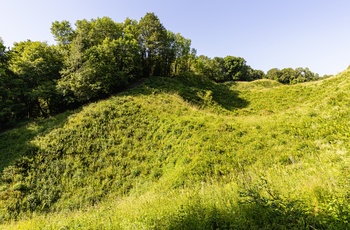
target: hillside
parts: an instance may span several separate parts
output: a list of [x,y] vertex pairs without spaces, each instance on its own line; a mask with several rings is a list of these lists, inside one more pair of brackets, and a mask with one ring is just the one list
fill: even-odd
[[205,78],[189,76],[170,78],[150,78],[143,83],[125,92],[54,117],[33,122],[0,134],[0,168],[1,172],[0,191],[0,229],[136,229],[281,229],[285,228],[308,229],[347,229],[350,218],[349,138],[350,134],[349,118],[350,112],[350,73],[348,69],[338,76],[319,81],[287,86],[270,80],[232,83],[215,83]]

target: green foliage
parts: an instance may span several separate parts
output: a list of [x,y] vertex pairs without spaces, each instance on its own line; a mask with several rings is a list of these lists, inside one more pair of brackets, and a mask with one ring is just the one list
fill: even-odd
[[[27,116],[32,117],[45,116],[50,114],[54,114],[61,111],[61,97],[56,90],[56,82],[60,77],[59,72],[62,66],[62,57],[56,48],[45,43],[39,42],[25,41],[27,42],[16,43],[12,49],[11,58],[9,62],[9,69],[18,77],[21,82],[21,86],[19,88],[20,95],[17,95],[25,106]],[[12,88],[11,91],[15,89]]]
[[250,66],[246,65],[246,61],[241,57],[227,56],[223,58],[217,57],[211,59],[203,55],[197,57],[193,66],[194,72],[197,74],[204,75],[217,82],[236,81],[250,81],[254,80],[261,79],[265,76],[264,72],[260,70],[253,70]]
[[[349,129],[347,125],[350,113],[347,92],[350,88],[347,70],[342,75],[311,83],[286,86],[271,80],[235,83],[215,83],[203,77],[187,76],[168,78],[153,77],[132,89],[103,101],[85,106],[79,111],[39,123],[32,123],[16,130],[10,130],[0,135],[0,158],[20,152],[7,160],[1,170],[0,195],[0,212],[4,228],[13,229],[19,228],[38,229],[45,227],[49,229],[66,228],[77,229],[86,228],[99,229],[185,229],[346,229],[349,223],[350,206],[348,202],[350,183],[348,171]],[[16,219],[20,221],[9,224],[3,221]]]
[[216,83],[205,77],[195,76],[197,75],[187,74],[188,75],[179,76],[173,79],[165,78],[152,78],[145,82],[146,87],[140,92],[147,94],[152,94],[155,92],[168,92],[175,93],[188,103],[202,109],[208,109],[216,113],[218,112],[223,113],[231,111],[240,108],[244,108],[248,102],[239,97],[239,94],[228,85]]
[[82,40],[85,49],[101,44],[107,38],[111,40],[117,39],[117,38],[121,37],[122,33],[122,25],[113,21],[110,17],[106,17],[101,18],[93,19],[89,21],[85,19],[81,20],[77,20],[75,24],[76,28],[74,32],[76,36],[81,36]]
[[173,71],[173,75],[178,75],[183,73],[190,72],[191,60],[194,59],[195,54],[193,50],[191,50],[191,40],[185,38],[178,33],[176,34],[171,33],[173,32],[168,32],[168,37],[172,38],[171,40],[173,41],[171,45],[175,59],[172,65]]
[[[135,79],[139,74],[139,67],[137,61],[137,53],[138,49],[136,40],[131,40],[129,41],[122,38],[115,40],[106,39],[101,45],[94,46],[87,50],[82,54],[77,54],[77,58],[81,57],[81,67],[73,72],[66,70],[59,84],[59,88],[63,91],[69,90],[73,92],[75,97],[82,101],[89,101],[98,98],[102,98],[115,92],[123,87],[127,86],[129,82]],[[76,58],[72,56],[72,61]]]
[[[2,229],[258,229],[348,229],[350,219],[349,188],[349,111],[350,69],[338,76],[311,83],[288,86],[284,85],[317,80],[318,76],[306,68],[271,69],[265,77],[264,72],[252,69],[243,58],[231,56],[210,58],[205,56],[197,57],[190,40],[166,30],[155,13],[148,13],[139,21],[127,19],[122,23],[117,23],[107,17],[76,22],[74,31],[68,21],[53,22],[51,30],[59,46],[50,46],[45,43],[28,41],[15,44],[11,51],[7,51],[0,39],[0,128],[24,118],[51,115],[64,110],[64,106],[105,98],[119,91],[125,91],[107,99],[86,105],[81,110],[22,124],[16,128],[0,133],[0,224]],[[62,94],[57,94],[56,85]]]
[[63,28],[69,32],[62,31],[63,35],[57,34],[59,40],[66,40],[65,35],[70,33],[73,37],[71,42],[63,42],[69,44],[65,57],[65,68],[61,71],[62,77],[59,81],[58,87],[65,97],[67,101],[72,101],[87,102],[106,97],[120,90],[124,89],[131,83],[141,77],[160,76],[168,76],[179,73],[189,71],[190,49],[190,40],[184,38],[179,34],[175,34],[165,29],[156,15],[152,13],[148,13],[138,22],[134,20],[126,19],[124,23],[115,23],[109,18],[100,18],[91,21],[81,20],[76,22],[76,30],[70,32],[69,25],[64,21],[60,23],[54,22],[52,30],[55,35]]
[[161,23],[158,17],[153,13],[148,13],[139,21],[140,35],[139,40],[141,44],[141,55],[143,66],[143,76],[147,77],[152,76],[170,76],[170,67],[174,60],[174,54],[170,48],[170,44],[174,42],[173,37],[169,34],[165,28]]
[[[65,96],[71,100],[76,100],[84,102],[104,97],[116,91],[118,87],[127,85],[128,77],[133,78],[137,73],[136,69],[138,68],[137,63],[135,47],[136,41],[131,38],[127,39],[122,38],[123,29],[121,24],[116,23],[109,18],[105,17],[90,21],[84,20],[78,20],[76,23],[76,30],[72,31],[69,30],[67,33],[74,36],[68,47],[68,55],[65,56],[65,68],[61,71],[62,77],[59,81],[58,88]],[[54,33],[56,27],[68,24],[64,21],[60,23],[56,22],[53,25],[52,30]],[[61,36],[59,39],[67,39]]]
[[24,104],[20,97],[23,96],[21,88],[24,86],[24,82],[9,69],[9,60],[12,52],[6,49],[0,38],[0,130],[1,130],[10,126],[19,119],[23,117],[25,113]]
[[4,73],[3,71],[5,70],[3,69],[5,64],[6,64],[6,48],[3,41],[1,37],[0,38],[0,66],[2,69],[2,74]]
[[54,22],[53,22],[51,27],[50,30],[58,44],[63,45],[67,45],[71,43],[73,39],[74,35],[74,31],[69,21],[64,21],[58,22],[60,21],[56,21]]
[[265,75],[264,71],[260,70],[256,70],[251,68],[248,68],[248,74],[249,78],[246,80],[251,81],[262,79],[266,78],[265,77]]
[[[195,49],[191,48],[191,40],[167,30],[154,13],[148,13],[138,21],[127,18],[123,23],[114,22],[111,18],[105,17],[88,20],[77,20],[74,29],[68,21],[54,21],[51,26],[51,32],[57,42],[57,46],[50,46],[45,43],[28,41],[16,43],[9,53],[0,40],[0,90],[1,94],[0,113],[1,128],[29,118],[46,117],[91,102],[108,97],[127,88],[131,84],[142,78],[148,78],[152,76],[170,77],[189,74],[195,74],[208,77],[217,82],[242,81],[251,81],[265,78],[265,73],[260,70],[256,70],[247,65],[244,58],[231,56],[210,58],[202,55],[197,58]],[[314,80],[319,78],[317,74],[312,73],[308,68],[298,68],[294,70],[290,68],[281,70],[273,69],[267,74],[266,78],[276,80],[285,84],[292,84]],[[210,101],[210,92],[205,93],[198,96]]]
[[243,58],[230,56],[226,56],[224,59],[224,65],[225,69],[224,74],[226,79],[235,80],[245,80],[247,79],[243,79],[248,76],[248,69],[246,65],[246,61]]
[[274,68],[269,70],[266,75],[266,78],[269,79],[278,81],[284,84],[293,84],[306,82],[318,80],[320,78],[319,75],[312,72],[307,68],[304,68],[300,67],[295,69],[289,68],[285,68],[281,70]]

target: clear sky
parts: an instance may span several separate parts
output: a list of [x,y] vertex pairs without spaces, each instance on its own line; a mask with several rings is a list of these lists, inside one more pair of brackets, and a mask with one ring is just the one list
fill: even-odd
[[212,57],[229,55],[243,57],[252,68],[267,71],[272,68],[299,67],[309,67],[312,71],[321,74],[336,74],[346,69],[350,64],[350,0],[344,0],[183,0],[55,0],[0,0],[0,35],[3,39],[6,46],[12,46],[13,42],[32,40],[47,41],[51,44],[54,44],[50,31],[51,23],[55,21],[68,20],[73,24],[78,20],[107,16],[118,22],[122,22],[127,17],[138,20],[148,12],[153,12],[158,16],[165,27],[175,33],[179,32],[185,37],[192,40],[192,47],[197,49],[197,55],[203,54]]

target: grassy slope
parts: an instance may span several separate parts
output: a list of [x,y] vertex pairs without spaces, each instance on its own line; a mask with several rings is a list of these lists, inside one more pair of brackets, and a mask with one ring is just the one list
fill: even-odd
[[124,229],[181,229],[185,228],[198,229],[225,228],[250,229],[293,228],[323,228],[346,229],[350,214],[349,191],[349,142],[350,88],[349,71],[338,76],[318,82],[289,86],[283,86],[268,80],[234,84],[215,84],[203,78],[182,77],[173,79],[153,78],[127,92],[87,106],[78,111],[28,125],[0,134],[0,150],[2,177],[0,188],[0,219],[15,221],[5,222],[2,228],[19,229],[61,228]]

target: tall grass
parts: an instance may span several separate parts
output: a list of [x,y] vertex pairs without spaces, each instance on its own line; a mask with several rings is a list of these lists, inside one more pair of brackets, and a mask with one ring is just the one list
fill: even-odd
[[[200,77],[152,78],[135,88],[106,100],[91,104],[74,113],[27,125],[1,134],[0,154],[7,159],[1,169],[0,196],[0,217],[5,229],[138,229],[347,229],[350,217],[349,188],[349,116],[350,90],[349,72],[345,70],[341,75],[321,81],[290,86],[284,86],[270,80],[262,80],[249,83],[217,84]],[[14,146],[17,153],[8,155],[14,151],[5,141]]]

